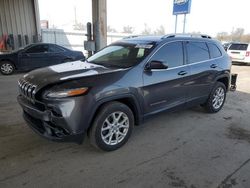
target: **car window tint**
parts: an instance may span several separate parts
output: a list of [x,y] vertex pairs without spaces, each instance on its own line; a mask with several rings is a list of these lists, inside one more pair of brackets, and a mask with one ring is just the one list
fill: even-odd
[[108,53],[102,56],[102,61],[118,61],[128,57],[129,53],[130,50],[128,48],[124,48],[120,46],[113,46],[112,48],[113,52]]
[[186,43],[188,58],[188,63],[192,63],[204,61],[209,59],[209,52],[207,46],[205,42],[188,42]]
[[167,65],[168,65],[169,68],[175,67],[183,65],[183,51],[182,42],[173,42],[165,45],[161,48],[156,53],[152,58],[152,60],[156,61],[160,61]]
[[59,47],[55,45],[50,45],[49,47],[49,51],[52,52],[57,53],[65,51]]
[[232,44],[229,48],[229,50],[247,50],[248,46],[248,44]]
[[35,46],[30,48],[25,52],[28,53],[43,53],[48,52],[48,45],[37,45]]
[[216,58],[221,56],[222,54],[218,47],[214,44],[210,43],[207,43],[209,50],[211,59],[212,58]]

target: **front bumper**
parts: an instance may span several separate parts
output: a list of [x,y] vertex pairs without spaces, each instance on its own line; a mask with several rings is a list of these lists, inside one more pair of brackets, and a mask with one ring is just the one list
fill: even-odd
[[78,132],[76,130],[72,130],[72,128],[69,124],[67,118],[62,117],[64,116],[55,115],[51,110],[47,109],[42,110],[30,103],[22,95],[18,95],[17,99],[23,110],[23,116],[25,120],[32,129],[33,130],[38,134],[43,137],[50,140],[62,142],[71,142],[82,143],[84,138],[84,131]]

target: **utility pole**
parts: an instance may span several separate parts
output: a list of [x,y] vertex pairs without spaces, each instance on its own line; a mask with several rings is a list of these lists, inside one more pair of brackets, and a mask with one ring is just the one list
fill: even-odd
[[93,39],[95,42],[96,52],[107,45],[107,5],[106,0],[92,0],[92,14],[93,32]]
[[183,35],[185,32],[185,28],[186,30],[185,26],[186,28],[186,14],[184,14],[184,18],[183,29]]
[[177,32],[177,27],[178,19],[178,15],[176,13],[175,17],[176,15],[175,24],[175,35]]

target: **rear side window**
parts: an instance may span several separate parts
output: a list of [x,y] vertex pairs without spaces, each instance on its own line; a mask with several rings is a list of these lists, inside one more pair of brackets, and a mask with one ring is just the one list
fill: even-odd
[[58,47],[54,45],[50,45],[49,47],[49,51],[52,52],[57,53],[65,51],[59,47]]
[[222,54],[218,47],[214,44],[210,43],[207,43],[209,50],[211,59],[212,58],[216,58],[222,56]]
[[48,45],[38,45],[34,46],[30,48],[25,52],[27,53],[43,53],[48,52]]
[[183,49],[182,42],[171,42],[173,43],[169,43],[160,48],[152,58],[152,60],[161,61],[165,64],[170,68],[179,66],[183,65]]
[[246,51],[248,47],[248,44],[232,44],[229,48],[229,50],[241,50]]
[[186,44],[188,59],[188,63],[193,63],[209,60],[209,52],[207,46],[205,42],[187,42]]

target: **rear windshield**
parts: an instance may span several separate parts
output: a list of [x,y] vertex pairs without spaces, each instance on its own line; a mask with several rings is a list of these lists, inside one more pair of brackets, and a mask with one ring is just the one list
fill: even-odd
[[248,46],[248,44],[232,44],[229,48],[229,50],[245,50],[243,51],[247,50]]

